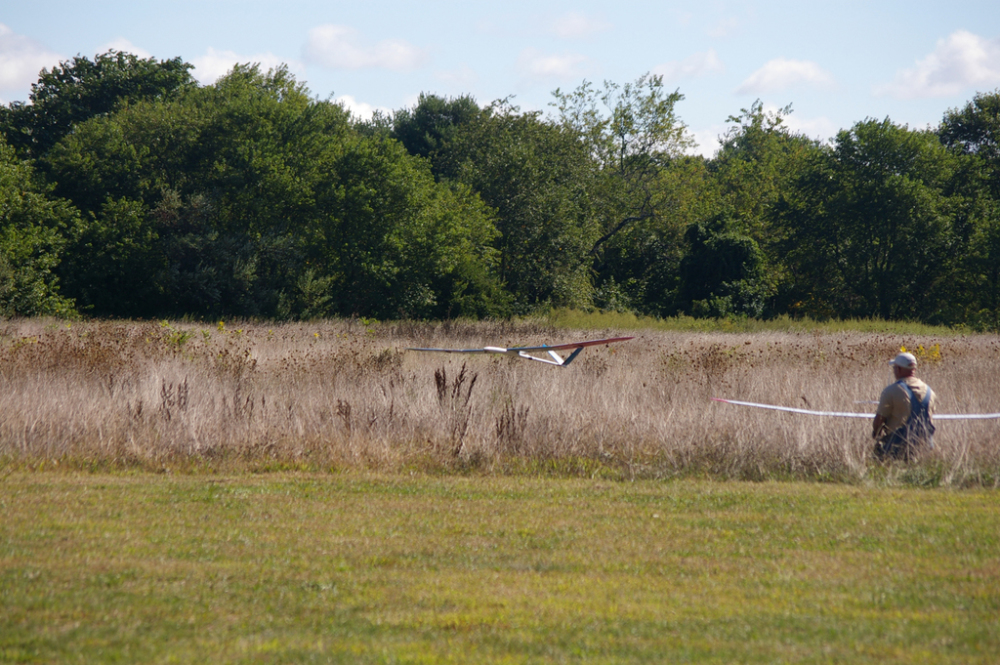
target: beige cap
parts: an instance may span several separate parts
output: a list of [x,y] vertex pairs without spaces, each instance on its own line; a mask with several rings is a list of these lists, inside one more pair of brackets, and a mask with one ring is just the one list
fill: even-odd
[[894,359],[889,362],[889,366],[896,366],[905,369],[915,369],[917,366],[917,359],[913,354],[906,352],[901,352]]

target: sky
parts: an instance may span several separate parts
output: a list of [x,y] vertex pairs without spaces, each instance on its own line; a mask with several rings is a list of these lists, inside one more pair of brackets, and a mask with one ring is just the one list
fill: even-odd
[[470,1],[157,0],[91,0],[0,0],[0,102],[26,101],[39,72],[80,54],[89,58],[112,49],[160,59],[179,57],[195,66],[193,76],[208,85],[237,63],[258,63],[265,69],[283,64],[318,98],[338,100],[360,117],[414,106],[421,92],[450,97],[470,94],[482,105],[507,97],[522,110],[552,112],[553,90],[573,90],[586,81],[628,83],[647,73],[661,75],[665,86],[684,95],[675,110],[698,144],[694,151],[711,157],[729,119],[759,100],[768,111],[791,105],[790,129],[824,141],[866,118],[885,119],[917,129],[937,125],[948,110],[964,106],[977,93],[1000,89],[1000,4],[996,0],[813,2],[703,0],[699,2],[649,1]]

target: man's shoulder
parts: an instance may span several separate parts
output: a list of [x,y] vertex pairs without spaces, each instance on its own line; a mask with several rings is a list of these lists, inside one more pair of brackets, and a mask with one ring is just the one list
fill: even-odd
[[906,395],[906,390],[899,380],[886,386],[881,393],[882,398],[898,395]]
[[921,399],[929,392],[933,400],[934,396],[933,391],[928,384],[916,377],[911,376],[905,379],[906,384],[917,397]]
[[885,387],[880,395],[879,402],[876,413],[886,418],[890,417],[892,413],[898,410],[903,410],[908,399],[905,389],[897,381]]

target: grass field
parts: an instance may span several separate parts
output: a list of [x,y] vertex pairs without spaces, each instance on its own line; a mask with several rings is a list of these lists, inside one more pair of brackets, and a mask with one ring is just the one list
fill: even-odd
[[[627,317],[606,315],[580,320],[565,312],[540,320],[443,323],[343,321],[277,324],[245,322],[10,321],[0,325],[0,464],[26,470],[58,466],[92,470],[255,472],[265,470],[355,470],[502,475],[530,473],[623,479],[703,478],[753,480],[820,480],[855,484],[877,479],[888,485],[1000,487],[1000,420],[939,423],[934,449],[912,465],[884,468],[872,461],[869,421],[808,417],[738,408],[710,401],[713,396],[825,410],[867,412],[891,376],[886,362],[905,346],[920,358],[919,374],[935,389],[942,413],[1000,412],[1000,336],[866,322],[866,332],[827,326],[805,331],[803,322],[734,322],[741,326],[787,326],[726,332],[691,330],[697,319],[662,323],[676,328],[629,329]],[[406,351],[407,347],[478,347],[552,343],[625,334],[636,336],[633,341],[588,349],[565,370],[508,357],[446,355]],[[603,322],[621,326],[597,329],[563,328]]]
[[1000,649],[1000,504],[994,490],[932,490],[811,483],[726,483],[692,480],[624,482],[566,478],[468,477],[365,473],[224,475],[29,473],[8,470],[0,485],[0,663],[319,663],[574,663],[995,663]]
[[[713,403],[716,396],[833,410],[866,410],[890,377],[886,363],[903,345],[915,352],[944,412],[1000,411],[1000,336],[895,324],[672,320],[653,323],[624,316],[556,312],[545,319],[500,322],[382,323],[359,320],[291,324],[24,320],[0,325],[0,663],[203,662],[278,663],[548,663],[571,662],[994,663],[1000,642],[1000,422],[942,421],[932,450],[909,464],[873,462],[868,421],[798,417]],[[405,351],[410,346],[457,347],[550,343],[622,334],[636,335],[632,342],[589,349],[566,370],[502,357],[456,357]]]

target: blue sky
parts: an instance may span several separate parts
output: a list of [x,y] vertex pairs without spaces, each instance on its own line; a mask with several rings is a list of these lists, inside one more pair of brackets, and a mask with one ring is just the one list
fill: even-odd
[[642,2],[560,2],[509,0],[500,2],[404,1],[209,0],[125,1],[4,0],[0,13],[0,102],[26,100],[39,70],[79,54],[91,57],[112,48],[164,59],[178,56],[195,65],[194,76],[208,84],[237,62],[256,62],[267,68],[284,62],[317,98],[338,99],[362,117],[377,108],[389,111],[413,105],[421,92],[450,96],[470,93],[482,104],[510,95],[523,110],[548,110],[554,88],[573,89],[584,80],[628,82],[650,71],[662,75],[667,86],[685,95],[676,109],[706,155],[712,153],[728,119],[760,98],[767,109],[792,105],[791,128],[823,140],[865,118],[885,118],[917,128],[937,124],[948,109],[962,106],[978,92],[1000,88],[1000,4],[994,2],[802,2],[764,1]]

